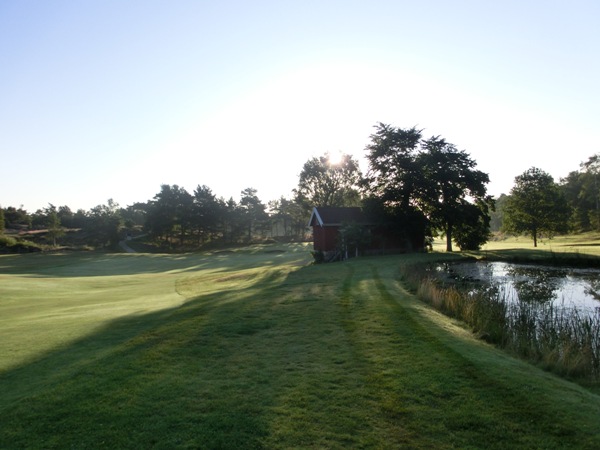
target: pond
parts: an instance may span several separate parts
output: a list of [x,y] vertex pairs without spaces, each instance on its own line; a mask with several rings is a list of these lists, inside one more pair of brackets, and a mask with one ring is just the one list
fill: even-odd
[[600,270],[510,263],[504,262],[463,262],[438,264],[435,269],[442,280],[469,284],[473,286],[487,287],[492,286],[509,302],[523,301],[544,304],[551,304],[557,307],[574,307],[581,312],[594,313],[600,306]]

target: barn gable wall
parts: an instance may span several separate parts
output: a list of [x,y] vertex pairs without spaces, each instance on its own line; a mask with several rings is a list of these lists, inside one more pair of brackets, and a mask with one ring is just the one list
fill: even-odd
[[337,243],[339,227],[335,226],[313,226],[313,247],[315,251],[323,251],[323,252],[335,250]]

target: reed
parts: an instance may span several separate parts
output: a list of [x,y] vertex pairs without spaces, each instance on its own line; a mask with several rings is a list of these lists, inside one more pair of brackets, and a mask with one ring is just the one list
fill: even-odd
[[505,292],[497,287],[484,287],[476,289],[458,284],[446,284],[437,279],[427,266],[410,266],[406,265],[401,267],[401,277],[416,292],[419,298],[445,314],[466,323],[480,338],[540,365],[545,368],[563,376],[595,383],[600,382],[600,308],[590,315],[572,306],[559,306],[520,301],[509,298]]

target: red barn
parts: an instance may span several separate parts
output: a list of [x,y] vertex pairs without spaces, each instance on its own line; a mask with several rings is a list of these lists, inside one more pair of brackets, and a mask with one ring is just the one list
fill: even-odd
[[363,254],[385,254],[407,252],[422,251],[426,250],[425,241],[425,228],[420,228],[408,223],[382,223],[378,225],[373,221],[358,207],[314,207],[308,225],[313,229],[313,247],[315,252],[322,252],[326,260],[330,261],[340,256],[339,239],[340,229],[343,225],[354,224],[367,226],[369,235],[369,242],[362,249]]
[[365,224],[366,220],[361,208],[357,207],[314,207],[310,218],[309,225],[313,230],[313,247],[315,251],[329,252],[333,251],[337,248],[339,230],[342,225],[350,223]]

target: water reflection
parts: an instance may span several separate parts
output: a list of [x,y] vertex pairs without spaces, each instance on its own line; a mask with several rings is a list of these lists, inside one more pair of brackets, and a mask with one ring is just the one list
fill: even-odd
[[585,290],[586,294],[591,297],[595,299],[600,301],[600,279],[596,278],[586,278],[586,280],[589,285]]
[[507,267],[506,272],[508,277],[512,277],[512,285],[521,301],[544,303],[548,303],[557,298],[567,273],[566,271],[550,271],[538,266],[519,266],[513,265]]
[[507,300],[543,304],[549,304],[553,303],[559,306],[575,306],[579,309],[584,309],[592,311],[600,306],[600,269],[583,269],[536,265],[516,264],[504,262],[466,262],[462,263],[439,264],[435,269],[439,277],[447,282],[465,284],[474,289],[494,289],[500,291]]

